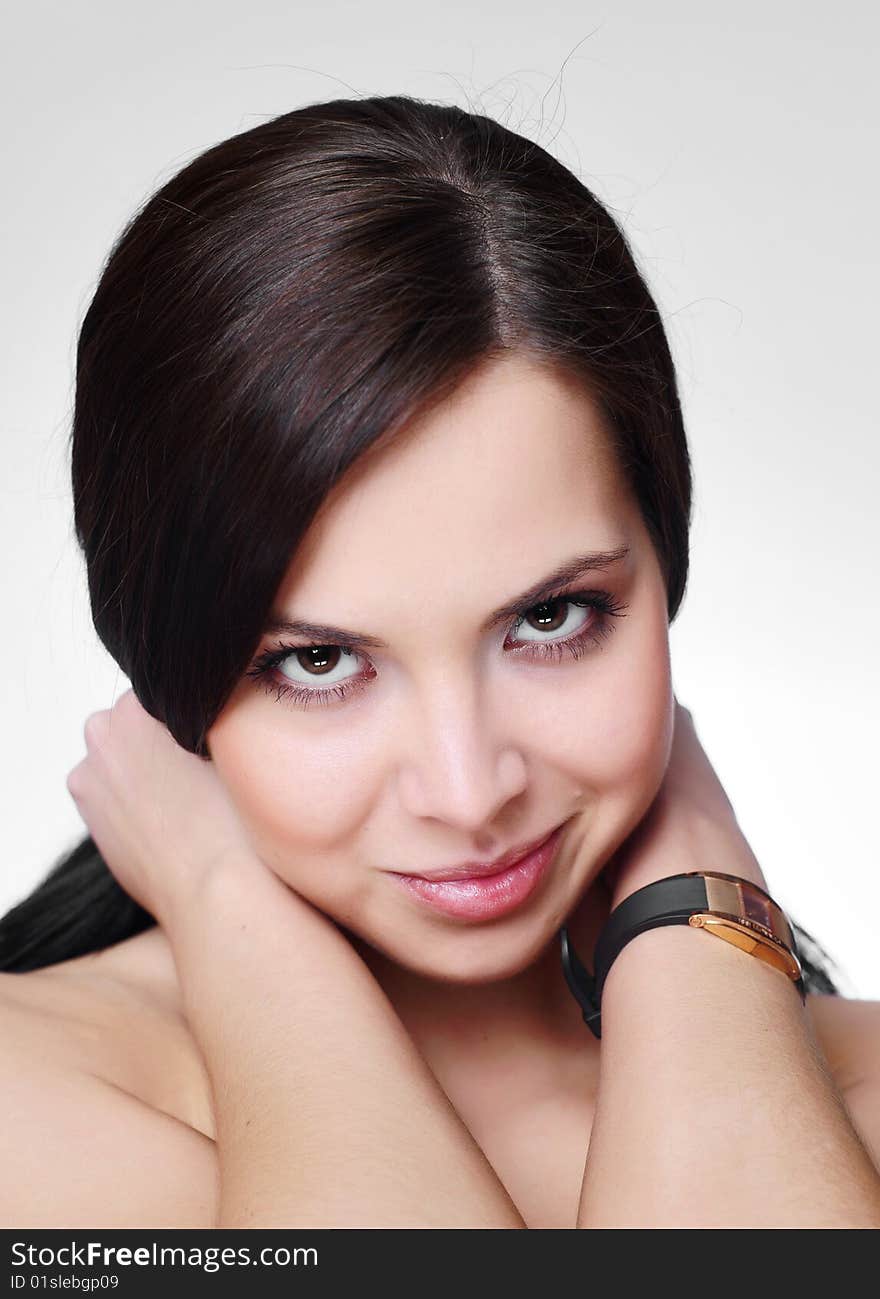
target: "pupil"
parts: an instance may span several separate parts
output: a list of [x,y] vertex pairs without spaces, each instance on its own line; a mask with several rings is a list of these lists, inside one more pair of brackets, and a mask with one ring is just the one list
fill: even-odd
[[[564,617],[560,619],[560,614],[565,602],[561,600],[543,602],[535,607],[535,620],[542,630],[556,630],[555,626],[547,628],[549,624],[561,625],[564,621]],[[551,611],[555,610],[555,614]]]
[[331,669],[335,664],[334,660],[338,658],[338,653],[334,653],[333,647],[325,646],[315,646],[299,652],[307,657],[308,661],[301,665],[311,670],[316,668],[320,675]]

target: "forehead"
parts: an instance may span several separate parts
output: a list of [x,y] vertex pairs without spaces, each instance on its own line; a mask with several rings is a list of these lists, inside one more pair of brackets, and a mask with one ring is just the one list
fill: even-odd
[[387,608],[398,617],[399,591],[426,604],[439,599],[444,586],[460,603],[465,585],[473,594],[475,609],[529,583],[578,550],[611,548],[630,538],[638,513],[617,467],[599,408],[579,383],[531,360],[511,356],[478,369],[447,400],[410,424],[388,445],[351,471],[326,500],[290,565],[275,602],[278,610],[358,625]]

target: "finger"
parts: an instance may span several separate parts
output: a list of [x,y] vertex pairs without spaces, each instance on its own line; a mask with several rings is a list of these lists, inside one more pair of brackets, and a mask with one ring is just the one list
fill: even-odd
[[88,716],[84,725],[83,732],[87,750],[94,748],[100,748],[106,741],[109,731],[110,712],[105,709]]
[[85,766],[85,759],[71,769],[66,778],[66,788],[75,803],[82,794],[83,786],[83,781]]

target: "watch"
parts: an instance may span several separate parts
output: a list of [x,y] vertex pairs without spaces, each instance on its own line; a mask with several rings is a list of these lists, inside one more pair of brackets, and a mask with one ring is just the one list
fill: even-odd
[[784,973],[794,982],[803,1003],[806,997],[801,960],[792,927],[782,909],[767,892],[749,880],[721,872],[697,871],[670,876],[647,885],[627,896],[611,913],[597,940],[592,975],[587,971],[571,945],[566,925],[559,930],[563,971],[570,990],[582,1009],[584,1021],[597,1038],[601,1038],[601,995],[605,979],[616,956],[631,939],[646,930],[668,924],[688,924],[727,941]]

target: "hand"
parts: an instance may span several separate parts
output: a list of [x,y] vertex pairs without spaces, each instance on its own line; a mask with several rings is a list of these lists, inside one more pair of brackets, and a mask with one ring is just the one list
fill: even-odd
[[108,710],[91,714],[84,725],[87,755],[67,776],[67,787],[103,858],[121,887],[165,927],[178,908],[196,902],[207,876],[222,867],[271,875],[280,889],[294,896],[258,857],[213,764],[179,747],[167,728],[147,713],[130,689]]
[[699,740],[690,711],[676,701],[673,739],[669,762],[660,789],[646,815],[610,860],[604,871],[610,892],[612,910],[629,894],[646,885],[669,876],[695,870],[714,870],[743,877],[769,892],[762,870],[737,822],[734,810]]

